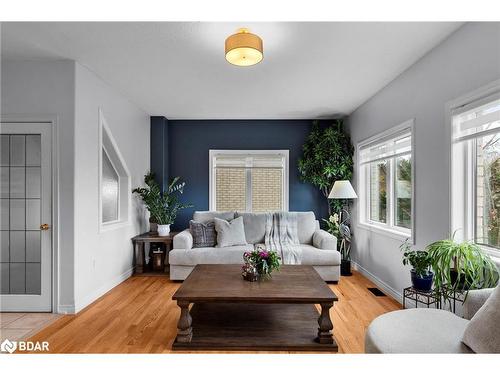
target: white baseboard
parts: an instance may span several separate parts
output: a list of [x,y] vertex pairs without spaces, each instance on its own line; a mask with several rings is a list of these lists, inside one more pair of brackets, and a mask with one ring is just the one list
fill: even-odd
[[398,291],[364,268],[355,262],[351,261],[353,265],[355,270],[356,270],[362,274],[379,287],[380,289],[400,303],[402,303],[402,294]]
[[130,268],[130,269],[106,283],[101,287],[94,292],[90,293],[79,301],[76,302],[73,312],[67,312],[70,313],[76,314],[77,313],[86,307],[106,293],[110,290],[124,281],[130,277],[133,273],[134,268]]
[[57,309],[56,313],[61,314],[75,314],[75,306],[73,305],[59,305]]

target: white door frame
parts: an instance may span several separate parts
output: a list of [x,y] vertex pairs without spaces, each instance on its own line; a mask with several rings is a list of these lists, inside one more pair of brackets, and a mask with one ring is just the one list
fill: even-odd
[[60,257],[59,234],[59,162],[58,117],[55,115],[36,115],[2,114],[0,117],[0,123],[46,123],[51,125],[51,157],[52,187],[51,186],[52,194],[51,210],[52,218],[51,229],[52,231],[52,291],[52,312],[55,313],[59,312],[59,261]]

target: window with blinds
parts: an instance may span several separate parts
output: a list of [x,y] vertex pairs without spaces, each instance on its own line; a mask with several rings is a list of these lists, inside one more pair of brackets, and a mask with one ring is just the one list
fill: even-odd
[[495,93],[455,108],[451,111],[452,147],[452,229],[458,231],[463,240],[471,240],[480,245],[496,250],[500,249],[500,102],[500,92]]
[[210,210],[258,212],[288,210],[288,150],[273,151],[247,150],[242,151],[232,150],[210,150]]
[[412,230],[413,184],[412,161],[412,139],[413,119],[389,131],[365,141],[358,145],[358,165],[360,188],[360,211],[362,224],[373,226],[402,234],[406,236],[411,235]]

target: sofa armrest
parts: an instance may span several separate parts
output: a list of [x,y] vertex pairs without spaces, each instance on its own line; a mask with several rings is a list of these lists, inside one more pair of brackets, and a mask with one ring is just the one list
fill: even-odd
[[313,246],[320,249],[327,250],[337,250],[337,238],[333,235],[324,230],[316,230],[313,235]]
[[193,246],[193,237],[189,229],[187,229],[183,231],[174,236],[173,241],[173,249],[181,249],[188,250],[192,248]]
[[470,320],[483,305],[492,293],[495,288],[486,288],[488,289],[470,290],[468,293],[465,301],[463,307],[463,312],[464,318]]

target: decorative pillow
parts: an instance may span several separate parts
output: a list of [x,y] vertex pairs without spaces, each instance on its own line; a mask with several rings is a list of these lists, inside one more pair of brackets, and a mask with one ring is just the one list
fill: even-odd
[[497,286],[481,308],[474,315],[465,329],[462,341],[476,353],[500,353],[500,286]]
[[216,236],[215,225],[213,221],[203,223],[192,220],[190,222],[190,230],[193,237],[193,248],[208,247],[215,247],[216,243]]
[[245,232],[244,230],[243,217],[239,217],[228,222],[228,221],[217,218],[214,218],[215,228],[217,235],[217,247],[224,247],[238,245],[246,245]]

